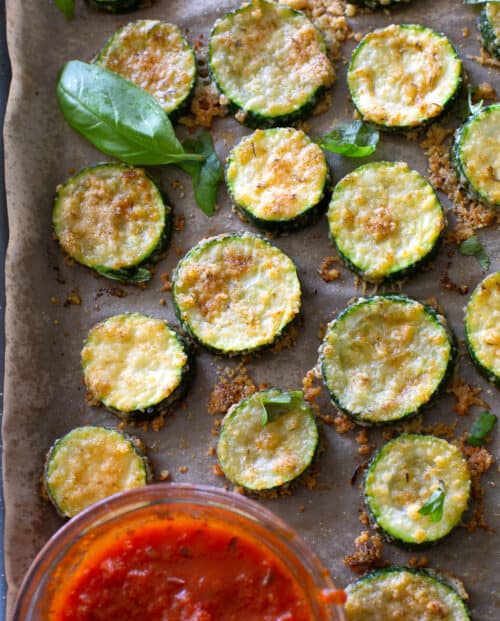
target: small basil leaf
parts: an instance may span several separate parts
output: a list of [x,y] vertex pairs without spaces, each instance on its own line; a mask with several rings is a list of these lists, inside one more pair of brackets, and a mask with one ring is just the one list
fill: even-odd
[[74,0],[54,0],[55,6],[65,15],[66,19],[70,20],[74,18]]
[[262,408],[261,423],[263,426],[278,419],[281,415],[290,411],[294,407],[302,405],[303,401],[303,395],[301,391],[293,391],[291,392],[283,392],[273,396],[262,397],[261,401],[263,409]]
[[419,510],[419,514],[430,516],[432,522],[438,522],[442,519],[445,494],[445,487],[443,481],[439,481],[439,486],[432,494],[428,500]]
[[63,67],[57,86],[57,98],[64,117],[70,126],[85,137],[100,150],[131,165],[156,165],[167,164],[185,160],[203,160],[203,156],[196,154],[187,154],[178,140],[167,115],[151,95],[120,76],[98,66],[76,61],[70,61]]
[[478,418],[474,421],[472,425],[466,441],[468,445],[477,447],[482,445],[485,438],[492,430],[495,425],[498,421],[497,415],[486,411],[480,413]]
[[194,191],[195,200],[202,211],[209,216],[213,215],[215,208],[217,193],[217,187],[223,176],[223,169],[214,149],[213,142],[210,133],[206,131],[203,131],[194,139],[185,140],[183,144],[184,148],[193,153],[201,154],[204,158],[204,162],[182,162],[177,165],[190,175],[192,180]]
[[461,243],[459,247],[459,251],[462,255],[467,256],[474,256],[478,261],[480,265],[481,269],[485,271],[489,269],[490,265],[490,258],[486,253],[482,244],[479,238],[475,235],[465,240]]
[[359,120],[345,125],[341,125],[325,135],[314,140],[323,148],[332,152],[351,157],[366,157],[374,152],[379,140],[379,134],[377,130]]
[[467,102],[468,100],[468,105],[469,117],[477,114],[482,110],[483,106],[483,100],[481,100],[475,104],[472,102],[472,98],[474,89],[473,89],[469,83],[468,88],[467,86],[468,95]]
[[104,267],[95,267],[95,271],[108,279],[131,283],[137,283],[146,282],[151,279],[151,274],[150,270],[143,268],[120,269],[116,270]]

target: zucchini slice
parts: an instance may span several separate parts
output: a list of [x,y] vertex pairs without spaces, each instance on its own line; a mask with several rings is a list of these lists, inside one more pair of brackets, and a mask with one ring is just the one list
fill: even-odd
[[103,404],[114,413],[124,419],[150,417],[161,414],[184,394],[191,369],[190,358],[182,339],[165,321],[135,313],[114,316],[98,324],[91,329],[84,345],[81,355],[84,380],[91,397]]
[[400,619],[406,621],[470,621],[471,617],[463,600],[453,588],[433,571],[401,567],[391,567],[370,572],[346,588],[347,598],[345,610],[348,621],[382,621]]
[[130,167],[122,164],[105,163],[82,169],[57,189],[53,214],[53,223],[55,234],[64,251],[76,261],[111,279],[133,282],[149,280],[151,273],[142,267],[143,263],[156,260],[168,242],[171,230],[172,210],[164,201],[160,190],[143,169]]
[[216,352],[226,354],[243,354],[270,345],[278,338],[300,310],[301,290],[295,266],[290,258],[266,240],[256,235],[241,233],[237,234],[224,234],[203,240],[188,252],[178,265],[174,274],[172,291],[175,310],[183,328],[202,345]]
[[97,64],[122,76],[148,92],[158,101],[167,114],[180,113],[186,106],[195,86],[197,72],[194,52],[187,40],[176,25],[155,20],[140,20],[128,24],[117,31],[107,42],[95,60]]
[[250,490],[266,490],[288,483],[303,473],[313,460],[318,443],[318,432],[314,417],[300,390],[290,393],[275,389],[255,393],[231,408],[224,419],[223,425],[217,448],[217,454],[221,468],[229,480]]
[[139,8],[144,4],[144,0],[86,0],[91,7],[102,12],[115,13],[122,13],[132,11]]
[[500,59],[500,5],[496,2],[488,2],[484,4],[478,19],[478,25],[484,48],[493,56]]
[[228,158],[226,169],[226,181],[229,191],[236,206],[242,214],[256,225],[271,232],[284,232],[300,228],[312,222],[326,206],[326,202],[329,190],[329,168],[321,148],[316,144],[302,131],[291,128],[277,128],[265,130],[257,130],[252,134],[243,138],[233,149]]
[[380,295],[367,298],[361,298],[343,311],[328,327],[320,352],[320,362],[324,381],[334,404],[361,425],[375,425],[391,423],[413,415],[433,397],[448,375],[455,357],[455,348],[452,335],[445,319],[432,308],[405,296],[393,295]]
[[[366,472],[364,480],[364,497],[369,513],[376,523],[390,539],[400,543],[416,545],[433,543],[445,537],[459,522],[467,506],[470,493],[471,480],[466,460],[458,448],[443,439],[428,435],[405,434],[385,444],[374,456]],[[437,506],[433,513],[429,504],[431,498]]]
[[376,282],[388,277],[397,278],[405,275],[431,256],[436,249],[446,222],[442,207],[434,190],[426,179],[403,162],[375,162],[361,166],[343,178],[335,187],[327,215],[331,237],[344,261],[367,281]]
[[495,385],[500,389],[500,271],[488,275],[476,288],[469,301],[466,312],[465,331],[467,348],[473,361],[479,370]]
[[138,442],[118,430],[94,426],[85,426],[74,429],[54,443],[47,456],[44,475],[44,485],[50,499],[61,516],[70,518],[97,502],[116,493],[143,486],[151,481],[151,473],[148,461],[138,447]]
[[500,207],[500,158],[498,146],[498,138],[500,134],[500,103],[486,107],[471,117],[457,130],[452,147],[452,158],[459,180],[472,196],[493,207]]
[[226,96],[234,109],[238,110],[237,120],[252,127],[271,127],[288,124],[307,115],[327,88],[333,84],[334,76],[333,67],[326,54],[326,47],[323,35],[304,14],[281,4],[264,0],[256,0],[228,13],[216,21],[209,39],[208,60],[209,70],[220,91]]
[[364,120],[385,129],[407,129],[420,126],[437,118],[450,104],[456,95],[462,83],[462,62],[450,41],[443,35],[422,25],[393,25],[368,33],[354,50],[348,69],[348,86],[354,105]]

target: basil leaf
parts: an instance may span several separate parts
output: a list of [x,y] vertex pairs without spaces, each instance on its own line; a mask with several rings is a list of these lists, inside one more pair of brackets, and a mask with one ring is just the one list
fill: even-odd
[[475,105],[472,101],[472,97],[473,93],[474,90],[470,84],[469,84],[467,88],[468,94],[468,100],[467,98],[468,104],[469,116],[472,116],[477,114],[482,110],[483,106],[483,100],[481,100],[477,103]]
[[70,61],[63,67],[57,86],[57,98],[64,117],[70,126],[85,137],[100,150],[131,165],[157,165],[173,163],[186,160],[204,160],[202,155],[185,153],[175,134],[169,119],[161,107],[150,94],[120,76],[98,66],[76,61]]
[[294,407],[303,404],[303,393],[300,391],[293,391],[291,392],[284,392],[273,396],[261,397],[262,405],[261,424],[264,426],[278,419],[281,415],[290,411]]
[[94,267],[95,271],[101,275],[113,280],[131,283],[137,283],[146,282],[150,280],[152,274],[148,269],[136,267],[138,268],[121,269],[115,270],[104,267]]
[[69,20],[74,18],[74,0],[54,0],[55,5],[65,16]]
[[424,515],[429,515],[432,522],[438,522],[442,519],[445,494],[445,489],[444,482],[440,480],[438,489],[433,492],[429,499],[419,510],[419,514]]
[[223,176],[223,168],[215,152],[212,139],[210,133],[206,131],[202,131],[195,139],[191,139],[184,141],[183,146],[191,152],[200,154],[204,156],[204,162],[187,162],[179,163],[179,167],[191,176],[194,190],[195,200],[202,211],[209,216],[214,215],[217,193],[217,187]]
[[322,137],[315,139],[315,142],[321,147],[329,151],[350,157],[366,157],[374,152],[379,140],[379,134],[377,130],[359,120],[345,125],[341,125]]
[[489,269],[490,265],[490,258],[486,253],[482,244],[479,238],[475,235],[467,239],[462,242],[459,247],[459,251],[462,255],[467,256],[472,256],[476,257],[480,265],[481,269],[485,271]]
[[481,446],[484,440],[498,421],[497,415],[486,411],[482,411],[479,416],[473,423],[467,438],[466,443],[471,446]]

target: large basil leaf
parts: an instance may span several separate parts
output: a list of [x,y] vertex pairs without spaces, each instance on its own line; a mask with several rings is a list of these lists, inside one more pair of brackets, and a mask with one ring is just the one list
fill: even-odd
[[70,61],[62,68],[57,87],[57,98],[63,114],[69,125],[84,136],[101,151],[132,165],[157,165],[173,163],[188,160],[205,160],[202,155],[185,153],[175,134],[169,119],[161,107],[150,94],[116,74],[98,66],[78,61]]

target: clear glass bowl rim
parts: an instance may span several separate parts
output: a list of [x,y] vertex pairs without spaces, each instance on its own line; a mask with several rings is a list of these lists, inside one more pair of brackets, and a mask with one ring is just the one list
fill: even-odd
[[[116,494],[99,502],[77,515],[55,532],[36,556],[24,578],[14,604],[12,621],[29,621],[32,605],[47,570],[53,569],[54,564],[70,549],[72,543],[94,527],[110,521],[120,515],[132,513],[137,509],[158,505],[191,505],[228,511],[251,523],[262,525],[285,546],[295,562],[309,573],[318,591],[336,589],[329,572],[312,549],[296,531],[278,516],[264,506],[242,495],[212,486],[178,483],[158,483]],[[330,613],[330,621],[346,621],[342,606],[331,605],[324,608]]]

